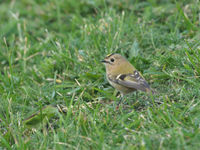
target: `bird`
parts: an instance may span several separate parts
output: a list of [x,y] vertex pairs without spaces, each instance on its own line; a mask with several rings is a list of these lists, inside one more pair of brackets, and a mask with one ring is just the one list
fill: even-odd
[[137,90],[154,94],[154,90],[152,90],[150,86],[139,71],[137,71],[135,67],[124,57],[121,55],[117,53],[113,53],[108,55],[101,61],[105,66],[106,70],[106,77],[111,86],[118,90],[121,93],[121,97],[119,102],[117,106],[119,106],[119,105],[123,99],[124,95],[126,95]]

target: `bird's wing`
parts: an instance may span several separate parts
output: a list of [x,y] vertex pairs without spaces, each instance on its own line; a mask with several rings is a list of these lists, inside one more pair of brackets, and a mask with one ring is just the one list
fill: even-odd
[[150,87],[149,85],[138,71],[134,71],[133,73],[129,74],[120,74],[115,78],[115,82],[119,84],[129,88],[133,88],[138,90],[145,91],[145,92],[150,91]]

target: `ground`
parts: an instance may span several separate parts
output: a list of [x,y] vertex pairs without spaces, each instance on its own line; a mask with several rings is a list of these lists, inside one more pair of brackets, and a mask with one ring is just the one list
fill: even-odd
[[[70,0],[28,0],[9,0],[0,3],[0,122],[0,148],[15,149],[135,149],[199,149],[200,145],[200,67],[200,3],[196,0],[171,1],[157,0],[130,1],[126,0],[84,0],[80,1]],[[117,93],[108,83],[105,76],[105,67],[100,61],[108,54],[115,52],[124,56],[140,71],[151,86],[157,93],[153,96],[139,91],[127,96],[122,106],[117,111],[115,107],[118,99]],[[57,116],[50,118],[41,128],[27,128],[23,122],[31,115],[49,106],[65,108],[65,113],[59,112]]]

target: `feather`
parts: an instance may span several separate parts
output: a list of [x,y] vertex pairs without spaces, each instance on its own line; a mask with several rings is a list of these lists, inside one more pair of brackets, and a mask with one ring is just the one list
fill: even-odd
[[114,79],[110,77],[109,80],[111,80],[111,81],[116,83],[117,84],[121,85],[128,88],[135,89],[143,91],[145,91],[145,92],[150,90],[150,86],[149,85],[142,76],[141,76],[139,72],[135,70],[133,73],[129,74],[120,74]]

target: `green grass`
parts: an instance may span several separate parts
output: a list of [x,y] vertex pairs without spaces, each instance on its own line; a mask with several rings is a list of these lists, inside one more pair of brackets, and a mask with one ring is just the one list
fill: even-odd
[[[171,1],[159,0],[130,1],[126,0],[84,0],[80,1],[68,0],[52,0],[48,1],[42,0],[20,0],[9,0],[5,2],[0,2],[0,131],[0,149],[107,149],[199,149],[200,145],[200,46],[200,3],[196,0]],[[125,107],[115,110],[116,92],[107,82],[105,76],[105,68],[99,61],[112,52],[116,52],[126,56],[131,63],[142,73],[146,79],[157,92],[154,98],[140,91],[127,97]],[[23,125],[22,121],[47,105],[60,106],[67,108],[66,113],[62,113],[48,121],[48,125],[32,130]]]

